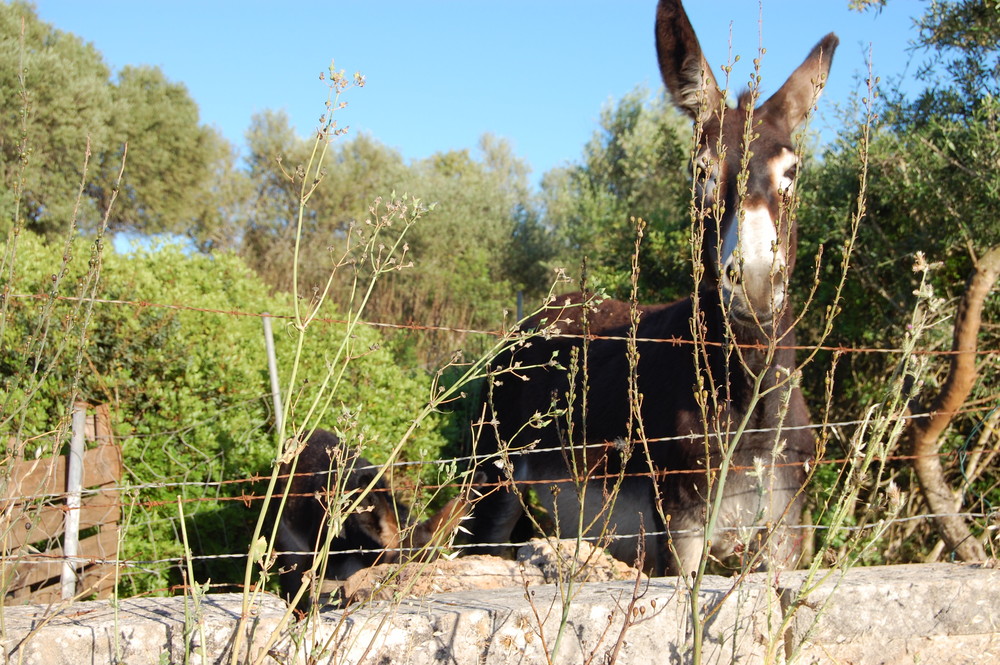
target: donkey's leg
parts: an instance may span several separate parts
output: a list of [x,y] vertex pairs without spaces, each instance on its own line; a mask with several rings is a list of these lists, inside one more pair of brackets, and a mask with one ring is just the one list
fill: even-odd
[[479,498],[472,499],[471,514],[468,530],[470,534],[468,539],[471,544],[482,546],[470,548],[471,553],[501,555],[506,548],[500,546],[490,547],[490,544],[508,542],[515,527],[523,512],[521,498],[517,489],[507,484],[500,483],[492,484],[487,483],[479,487]]
[[689,576],[698,569],[703,552],[704,542],[704,522],[702,509],[668,510],[664,513],[668,518],[667,535],[664,540],[662,558],[665,562],[667,575]]
[[[314,555],[309,553],[315,551],[317,535],[307,535],[296,527],[306,528],[310,525],[292,524],[286,512],[279,523],[276,544],[276,549],[281,552],[277,557],[279,580],[282,596],[288,601],[293,600],[303,584],[303,575],[309,571],[313,565]],[[300,607],[308,607],[309,599],[308,592],[300,602]]]
[[800,526],[804,505],[804,496],[796,494],[795,489],[791,487],[773,491],[770,495],[768,522],[771,528],[762,537],[763,542],[757,547],[763,547],[762,568],[773,570],[792,569],[799,565],[802,554],[804,540],[809,532]]
[[[662,525],[655,507],[651,484],[643,478],[630,478],[615,489],[610,482],[594,481],[579,487],[569,484],[562,486],[559,495],[559,514],[562,537],[575,537],[578,530],[581,493],[584,500],[583,525],[590,525],[585,535],[594,539],[595,544],[601,544],[617,559],[657,576],[664,574],[664,561],[660,550],[662,541]],[[541,487],[538,492],[540,501],[546,504]]]

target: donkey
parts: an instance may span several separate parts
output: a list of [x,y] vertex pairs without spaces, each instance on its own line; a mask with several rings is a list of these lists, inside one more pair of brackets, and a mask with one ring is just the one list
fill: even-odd
[[[754,553],[758,566],[794,566],[801,544],[787,527],[800,521],[807,462],[816,455],[804,397],[790,379],[795,367],[795,339],[788,283],[795,262],[796,226],[788,207],[798,163],[792,137],[817,100],[839,40],[832,32],[822,39],[776,93],[755,109],[751,92],[740,94],[735,110],[727,106],[679,0],[661,0],[657,9],[655,35],[661,76],[676,106],[691,118],[699,144],[695,155],[696,231],[703,236],[701,262],[705,274],[693,296],[669,304],[637,307],[635,369],[631,369],[626,340],[632,332],[629,304],[610,300],[589,311],[581,294],[570,295],[550,310],[548,335],[504,353],[495,362],[494,369],[514,368],[493,383],[483,404],[484,421],[475,456],[487,481],[477,491],[483,496],[473,507],[469,538],[484,551],[497,552],[522,514],[522,492],[532,488],[562,537],[609,535],[612,555],[631,563],[643,552],[642,566],[655,574],[690,574],[706,553],[721,559],[736,553]],[[566,414],[542,419],[533,413]],[[598,336],[585,346],[580,336]],[[544,325],[541,314],[531,323]],[[716,508],[709,522],[708,505]]]
[[[303,584],[303,576],[313,565],[316,553],[323,545],[327,536],[333,497],[346,497],[343,507],[353,502],[353,497],[371,485],[378,471],[368,460],[347,450],[333,433],[317,428],[299,452],[293,475],[291,462],[284,462],[280,468],[281,479],[276,496],[288,491],[286,504],[278,519],[276,543],[279,583],[283,596],[291,602]],[[433,555],[436,548],[447,543],[468,511],[468,501],[461,497],[451,500],[437,513],[422,523],[412,524],[408,506],[394,498],[383,476],[362,499],[357,508],[346,516],[339,531],[331,538],[325,570],[325,579],[344,581],[359,570],[381,563],[394,563]],[[309,606],[308,593],[300,604],[301,609]]]

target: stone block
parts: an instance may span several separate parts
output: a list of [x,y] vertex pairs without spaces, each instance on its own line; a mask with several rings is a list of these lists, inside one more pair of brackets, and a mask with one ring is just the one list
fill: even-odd
[[[187,621],[184,597],[131,599],[118,601],[117,612],[111,601],[78,602],[64,607],[35,605],[3,607],[5,634],[0,642],[5,663],[21,663],[25,665],[63,665],[127,663],[131,665],[161,665],[165,663],[228,663],[242,606],[242,596],[238,594],[213,594],[205,597],[197,614],[188,604]],[[250,619],[247,623],[241,662],[248,662],[246,649],[260,649],[272,631],[278,627],[287,605],[275,596],[265,595],[253,606]]]
[[[641,580],[637,593],[634,582],[587,583],[571,588],[549,585],[520,589],[503,588],[486,592],[455,592],[408,600],[394,606],[385,603],[321,613],[322,621],[299,627],[278,647],[284,661],[299,662],[309,655],[318,663],[369,663],[419,665],[437,663],[496,665],[512,663],[603,663],[615,658],[618,664],[658,662],[682,663],[690,661],[692,637],[689,594],[674,578]],[[769,588],[750,581],[733,590],[731,578],[708,577],[699,596],[711,616],[706,623],[704,662],[759,663],[767,652],[769,629],[778,623],[779,602]],[[562,600],[568,592],[572,597],[567,607]],[[780,654],[780,640],[771,647]]]
[[805,570],[781,574],[779,592],[785,612],[794,609],[788,641],[789,653],[798,656],[796,662],[813,663],[830,662],[860,664],[1000,663],[1000,570],[978,566],[941,563],[854,568],[846,574],[823,571],[827,578],[810,586]]

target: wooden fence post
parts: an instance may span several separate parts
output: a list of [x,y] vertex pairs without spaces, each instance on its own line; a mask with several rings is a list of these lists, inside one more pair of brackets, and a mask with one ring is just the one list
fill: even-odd
[[[5,494],[0,494],[0,553],[4,558],[4,579],[0,580],[0,590],[8,603],[49,603],[88,594],[106,598],[113,592],[118,576],[119,523],[121,518],[120,487],[123,471],[121,448],[113,440],[110,411],[106,405],[92,407],[82,403],[74,406],[70,455],[13,460],[5,471],[9,476]],[[84,451],[85,441],[97,442],[96,447]],[[90,407],[97,412],[91,416],[86,415]]]

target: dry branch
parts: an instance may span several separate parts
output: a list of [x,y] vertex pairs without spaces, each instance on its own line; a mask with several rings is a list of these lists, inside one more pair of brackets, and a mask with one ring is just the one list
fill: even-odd
[[964,561],[983,561],[986,557],[984,546],[972,534],[963,517],[954,514],[958,499],[946,480],[944,470],[938,453],[942,444],[941,438],[956,412],[960,410],[974,386],[977,374],[976,362],[977,340],[982,321],[983,306],[1000,273],[1000,247],[994,247],[978,260],[957,311],[954,329],[953,354],[947,377],[928,414],[913,421],[908,432],[914,458],[913,466],[936,526],[948,548]]

